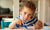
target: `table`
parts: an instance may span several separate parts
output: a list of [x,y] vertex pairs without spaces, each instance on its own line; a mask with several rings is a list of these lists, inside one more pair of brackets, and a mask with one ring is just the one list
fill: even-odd
[[[35,30],[34,27],[35,26],[29,26],[28,29],[26,29],[23,27],[15,28],[15,30]],[[43,29],[39,29],[42,30],[50,30],[50,27],[46,26],[44,26]],[[8,28],[9,27],[4,27],[4,29],[6,29],[13,30]],[[39,30],[38,28],[37,30]]]
[[[29,26],[28,29],[25,29],[24,27],[15,28],[15,30],[34,30],[34,26]],[[11,18],[9,19],[9,18],[3,18],[4,20],[2,21],[7,22],[8,21],[9,22],[11,20],[11,21],[15,19],[12,19]],[[43,27],[43,29],[40,29],[40,30],[50,30],[50,27],[46,26]],[[9,28],[8,27],[4,27],[4,29],[6,29],[6,30],[8,29],[9,30]],[[12,30],[11,28],[10,30]],[[8,20],[9,20],[9,21]]]

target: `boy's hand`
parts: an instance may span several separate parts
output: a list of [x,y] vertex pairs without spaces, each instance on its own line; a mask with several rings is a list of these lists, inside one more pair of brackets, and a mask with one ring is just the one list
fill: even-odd
[[23,24],[24,26],[24,22],[20,19],[18,19],[17,18],[16,23],[20,25]]
[[38,23],[34,25],[35,29],[41,29],[43,26],[41,21],[38,21]]

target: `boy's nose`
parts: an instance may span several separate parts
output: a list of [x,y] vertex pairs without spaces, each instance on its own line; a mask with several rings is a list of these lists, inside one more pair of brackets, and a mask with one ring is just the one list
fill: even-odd
[[24,16],[27,18],[28,18],[28,15]]

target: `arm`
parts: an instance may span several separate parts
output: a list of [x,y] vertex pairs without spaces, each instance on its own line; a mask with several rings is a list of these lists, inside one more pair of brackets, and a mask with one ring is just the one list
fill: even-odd
[[18,24],[20,25],[23,24],[24,26],[24,22],[20,19],[15,19],[17,20],[12,21],[12,23],[10,23],[9,28],[11,29],[15,27],[17,23]]
[[13,20],[15,21],[11,21],[13,22],[9,24],[9,28],[11,29],[15,27],[17,23],[15,22],[18,20]]
[[39,19],[38,22],[34,25],[35,29],[39,29],[43,28],[43,25],[41,21]]

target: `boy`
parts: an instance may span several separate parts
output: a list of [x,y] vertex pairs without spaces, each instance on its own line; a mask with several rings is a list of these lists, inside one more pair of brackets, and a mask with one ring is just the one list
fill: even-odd
[[35,11],[36,8],[34,3],[31,1],[27,1],[23,3],[25,4],[22,5],[21,11],[20,9],[20,14],[17,18],[16,16],[16,20],[14,20],[11,24],[10,22],[9,28],[14,28],[16,25],[17,27],[22,24],[25,26],[25,25],[28,26],[33,26],[34,23],[35,25],[34,24],[35,29],[41,29],[42,27],[42,22],[40,21],[35,17],[33,17],[33,15]]

